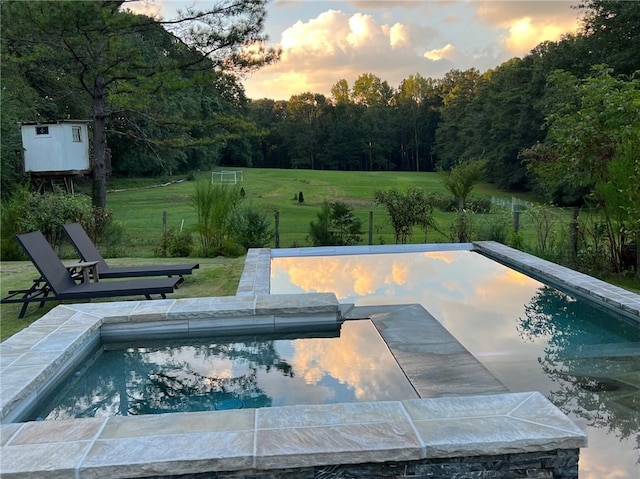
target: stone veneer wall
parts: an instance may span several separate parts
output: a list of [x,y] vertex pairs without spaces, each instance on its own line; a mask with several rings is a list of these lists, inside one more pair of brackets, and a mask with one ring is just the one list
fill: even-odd
[[475,456],[427,459],[416,461],[373,463],[350,465],[338,465],[264,471],[246,471],[224,472],[175,476],[158,476],[157,479],[371,479],[531,479],[578,479],[578,469],[579,449],[527,453],[507,454],[491,456]]

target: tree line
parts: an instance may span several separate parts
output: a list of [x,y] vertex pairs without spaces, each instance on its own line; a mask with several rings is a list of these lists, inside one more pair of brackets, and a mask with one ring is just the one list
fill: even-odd
[[[123,176],[155,176],[181,174],[220,166],[405,171],[447,170],[472,159],[486,162],[485,179],[505,189],[524,191],[533,189],[556,204],[577,204],[594,190],[596,177],[575,177],[575,181],[543,174],[542,164],[562,165],[559,139],[549,134],[555,117],[580,114],[579,99],[595,92],[581,88],[589,78],[608,76],[611,80],[604,88],[636,95],[640,45],[640,2],[583,0],[575,7],[582,20],[582,30],[554,42],[543,42],[522,58],[514,58],[486,72],[452,70],[438,80],[414,73],[395,87],[372,73],[363,73],[350,86],[345,79],[337,79],[329,96],[305,91],[285,101],[247,99],[239,74],[277,60],[280,52],[264,47],[265,0],[218,0],[204,12],[191,7],[173,20],[163,21],[129,11],[126,0],[108,1],[2,2],[2,195],[9,196],[19,174],[20,135],[15,122],[92,118],[94,154],[93,205],[105,206],[107,173]],[[625,116],[632,128],[626,134],[633,140],[638,133],[632,114],[637,105],[624,96],[618,100],[631,105]],[[558,69],[567,73],[563,80],[553,74]],[[604,148],[603,159],[612,157]],[[591,126],[606,128],[606,123]]]

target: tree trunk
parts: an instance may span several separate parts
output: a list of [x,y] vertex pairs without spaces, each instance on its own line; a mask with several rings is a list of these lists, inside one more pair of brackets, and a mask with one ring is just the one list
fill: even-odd
[[106,208],[106,179],[107,173],[106,156],[106,120],[107,116],[106,105],[106,86],[103,77],[98,77],[95,82],[92,99],[93,107],[93,144],[94,158],[92,172],[92,203],[94,207]]

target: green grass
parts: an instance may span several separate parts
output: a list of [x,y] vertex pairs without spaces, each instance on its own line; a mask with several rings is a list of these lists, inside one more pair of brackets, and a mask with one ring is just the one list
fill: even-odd
[[[193,258],[188,261],[200,263],[200,268],[195,270],[192,275],[185,276],[185,282],[172,294],[167,297],[174,298],[181,298],[215,296],[227,296],[235,294],[244,265],[244,257],[236,258]],[[48,301],[43,308],[39,308],[39,303],[30,303],[25,318],[18,318],[21,304],[4,304],[0,306],[0,339],[5,339],[31,324],[60,303],[56,301]],[[30,287],[33,280],[39,276],[31,262],[25,261],[2,262],[2,272],[0,284],[0,294],[5,297],[9,290],[26,289]],[[164,258],[147,259],[131,258],[109,259],[109,264],[114,266],[152,264],[166,264],[168,260]],[[142,297],[103,299],[92,300],[91,303],[110,301],[145,299]],[[174,264],[180,260],[173,260]]]
[[[314,221],[323,202],[340,200],[352,206],[356,215],[363,221],[363,242],[368,243],[369,212],[374,211],[373,244],[394,243],[393,233],[385,208],[374,204],[373,196],[376,189],[405,188],[412,185],[420,186],[428,193],[446,193],[438,174],[407,172],[354,172],[264,169],[244,169],[244,182],[239,183],[246,192],[245,202],[265,209],[270,212],[280,211],[280,247],[309,246],[307,237],[310,221]],[[107,206],[113,213],[113,220],[123,227],[125,240],[117,251],[107,250],[104,244],[101,249],[112,265],[159,264],[177,261],[172,259],[154,257],[154,253],[162,241],[163,212],[167,212],[168,226],[178,229],[182,227],[195,233],[196,214],[190,198],[194,188],[194,182],[182,181],[159,187],[160,179],[112,179],[108,185]],[[202,265],[171,298],[234,295],[244,265],[244,257],[238,258],[192,258]],[[9,290],[27,288],[38,275],[31,262],[3,262],[0,277],[0,295],[6,296]],[[49,301],[42,310],[31,304],[26,319],[17,319],[20,305],[1,305],[0,310],[0,337],[5,339],[37,319],[58,303]],[[429,230],[426,242],[450,242],[447,232],[454,214],[435,211],[435,218],[445,234]],[[475,196],[511,198],[511,193],[501,191],[488,184],[479,184],[471,195]],[[604,278],[634,292],[640,292],[640,279],[626,278]],[[527,245],[535,244],[535,226],[527,223],[523,216],[521,233]],[[491,221],[496,215],[477,215],[475,221],[478,225]],[[416,228],[411,242],[425,242],[424,232]],[[556,209],[565,226],[569,223],[570,211]],[[62,257],[73,258],[72,250],[68,247],[62,250]],[[90,185],[79,183],[76,190],[88,193]],[[301,203],[293,199],[301,190],[305,201]],[[199,173],[199,179],[210,180],[210,172]],[[520,199],[533,200],[525,195],[518,195]]]
[[[354,212],[363,222],[364,234],[363,241],[368,243],[369,212],[373,210],[373,244],[394,242],[393,230],[384,207],[375,204],[373,197],[375,190],[393,188],[404,189],[412,185],[420,186],[428,193],[446,193],[437,173],[393,172],[358,172],[258,169],[244,169],[244,182],[240,183],[246,194],[244,202],[261,208],[271,213],[278,211],[280,215],[280,246],[285,247],[309,245],[308,237],[309,223],[315,220],[323,201],[343,201],[354,208]],[[115,221],[123,225],[128,241],[127,256],[138,256],[151,257],[160,242],[162,233],[163,211],[167,212],[168,226],[178,229],[182,227],[195,232],[196,216],[190,198],[195,183],[186,181],[162,187],[144,188],[144,183],[127,180],[114,180],[109,185],[110,191],[107,196],[107,207],[113,211]],[[483,184],[474,191],[473,195],[510,197],[512,195]],[[436,219],[446,232],[453,214],[436,211]],[[429,242],[449,242],[449,237],[433,231],[427,237]],[[424,233],[416,229],[412,242],[424,242]],[[301,191],[304,197],[303,204],[293,198]],[[199,174],[201,179],[210,179],[210,172]],[[134,185],[137,189],[116,190]],[[159,182],[150,180],[146,187]]]

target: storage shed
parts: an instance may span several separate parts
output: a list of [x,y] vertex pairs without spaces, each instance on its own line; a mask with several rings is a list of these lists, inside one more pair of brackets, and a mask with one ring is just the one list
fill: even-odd
[[88,121],[82,120],[60,120],[55,122],[35,123],[21,123],[21,129],[23,150],[24,172],[30,172],[34,176],[68,176],[91,173],[91,165],[89,149]]

